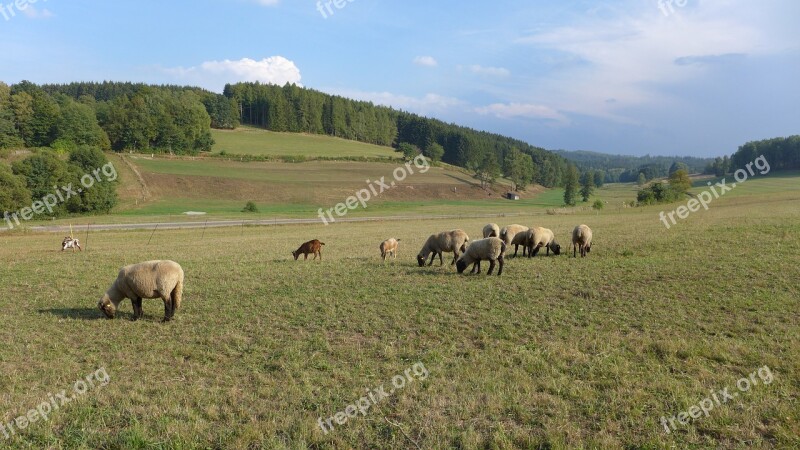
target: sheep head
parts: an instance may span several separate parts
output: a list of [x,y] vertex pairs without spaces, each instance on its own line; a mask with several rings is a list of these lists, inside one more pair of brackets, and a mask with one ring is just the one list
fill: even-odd
[[297,260],[299,256],[299,252],[295,251],[292,251],[292,254],[294,258],[294,260]]
[[561,251],[561,247],[558,243],[554,242],[552,242],[549,246],[550,250],[556,255],[560,255]]
[[459,274],[463,273],[466,268],[467,268],[467,264],[463,259],[459,259],[456,263],[457,271]]
[[97,306],[104,314],[108,319],[114,319],[116,311],[116,308],[106,294],[100,301],[99,299]]
[[418,260],[419,267],[423,267],[425,264],[425,260],[426,258],[421,255],[423,254],[419,254],[417,257],[417,262]]

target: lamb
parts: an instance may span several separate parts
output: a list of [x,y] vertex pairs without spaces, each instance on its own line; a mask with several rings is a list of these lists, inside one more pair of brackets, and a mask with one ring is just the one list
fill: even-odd
[[143,316],[142,298],[160,298],[164,301],[165,311],[163,322],[170,321],[180,306],[182,295],[184,279],[184,271],[178,263],[168,260],[155,260],[129,265],[121,268],[115,281],[99,301],[97,306],[109,319],[113,319],[120,302],[126,298],[131,298],[134,312],[133,321],[137,320]]
[[590,252],[592,241],[592,230],[586,225],[582,224],[575,227],[572,234],[573,250],[573,256],[577,258],[577,250],[579,247],[582,258],[584,257]]
[[308,260],[307,259],[308,254],[313,254],[315,260],[319,256],[320,260],[322,259],[321,254],[321,247],[326,244],[316,239],[309,241],[302,244],[297,250],[292,252],[294,259],[297,260],[300,254],[304,254],[304,260]]
[[395,260],[397,256],[396,255],[400,239],[390,238],[381,243],[379,247],[381,252],[381,256],[384,262],[388,256],[393,256]]
[[499,227],[497,224],[493,223],[488,223],[483,229],[483,238],[492,237],[499,237],[500,231]]
[[463,273],[467,266],[474,263],[471,273],[480,273],[480,260],[490,260],[490,266],[487,275],[491,275],[495,266],[495,261],[499,261],[498,277],[502,274],[504,262],[504,255],[506,248],[506,244],[500,239],[496,237],[490,237],[472,242],[461,257],[457,261],[456,265],[458,273]]
[[560,255],[561,247],[555,240],[553,230],[541,227],[535,227],[530,230],[530,239],[528,245],[528,257],[532,257],[536,256],[540,248],[545,247],[547,250],[547,256],[549,256],[551,249],[555,255]]
[[454,252],[454,257],[450,265],[454,265],[457,259],[466,249],[466,245],[469,240],[468,236],[462,229],[456,229],[448,231],[442,232],[430,236],[423,246],[417,257],[418,263],[420,267],[424,266],[428,255],[432,254],[428,267],[431,266],[437,254],[440,259],[440,265],[443,265],[443,261],[442,252]]
[[[518,234],[529,230],[529,228],[525,226],[516,224],[512,224],[502,228],[500,232],[498,237],[503,240],[506,244],[508,246],[512,244],[515,237]],[[520,243],[516,243],[515,246],[515,257],[519,248]],[[523,248],[523,257],[525,254],[525,248]]]

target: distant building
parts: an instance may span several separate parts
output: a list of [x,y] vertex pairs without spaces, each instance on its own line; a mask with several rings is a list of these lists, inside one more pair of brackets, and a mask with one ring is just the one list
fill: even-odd
[[505,197],[510,200],[520,200],[520,198],[519,194],[511,192],[508,192]]

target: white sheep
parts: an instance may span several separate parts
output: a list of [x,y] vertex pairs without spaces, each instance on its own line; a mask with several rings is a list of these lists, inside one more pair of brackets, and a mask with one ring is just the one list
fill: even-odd
[[577,258],[577,250],[580,249],[581,256],[585,257],[590,251],[592,243],[592,230],[586,225],[582,224],[575,227],[572,234],[573,250],[573,256]]
[[547,256],[549,256],[551,249],[555,255],[560,255],[561,247],[555,240],[554,233],[549,229],[541,227],[534,227],[529,231],[528,257],[533,257],[537,255],[540,248],[545,247],[547,250]]
[[492,237],[499,237],[500,231],[499,227],[497,224],[493,223],[488,223],[483,229],[483,238]]
[[[517,224],[513,224],[502,228],[498,237],[506,243],[507,247],[511,245],[516,235],[520,233],[525,232],[529,230],[529,228],[525,226]],[[517,256],[518,247],[523,244],[517,243],[515,246],[515,252],[514,256]],[[525,254],[525,248],[523,248],[523,257]]]
[[398,244],[401,239],[389,238],[382,242],[379,247],[381,252],[381,256],[385,262],[387,256],[391,256],[395,259],[397,258],[397,254]]
[[495,266],[495,261],[499,262],[498,277],[502,274],[504,262],[504,255],[506,248],[506,244],[500,239],[496,237],[490,237],[472,242],[461,256],[456,263],[458,273],[462,273],[470,264],[474,264],[471,273],[480,273],[480,262],[483,260],[490,260],[490,266],[487,274],[491,275]]
[[182,297],[184,274],[183,270],[178,263],[168,260],[155,260],[121,267],[117,278],[98,303],[98,307],[109,319],[113,319],[120,302],[126,298],[130,298],[133,304],[134,314],[132,321],[143,317],[142,298],[160,298],[164,301],[165,309],[164,322],[171,320],[175,312],[179,308]]
[[451,266],[455,263],[461,252],[466,251],[466,245],[469,240],[468,236],[462,229],[454,229],[456,230],[446,231],[431,235],[426,241],[417,257],[418,263],[420,267],[424,266],[428,255],[432,255],[428,266],[432,265],[433,261],[438,253],[440,260],[440,265],[443,265],[443,261],[442,252],[454,252],[454,257]]

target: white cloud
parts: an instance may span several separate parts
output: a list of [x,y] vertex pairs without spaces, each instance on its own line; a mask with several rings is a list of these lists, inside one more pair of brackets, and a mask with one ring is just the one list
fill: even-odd
[[438,63],[434,57],[430,56],[418,56],[413,60],[414,64],[421,66],[431,67],[435,67],[439,64]]
[[475,112],[484,115],[493,115],[501,119],[520,118],[543,120],[550,120],[562,123],[567,123],[568,119],[556,110],[547,106],[535,104],[521,103],[495,103],[487,106],[476,108]]
[[475,74],[496,77],[505,77],[510,75],[510,71],[508,69],[497,67],[487,67],[479,65],[471,65],[464,67],[459,67],[459,69],[465,69]]
[[225,83],[248,82],[257,82],[283,85],[287,83],[300,85],[301,77],[300,71],[294,62],[281,56],[273,56],[259,61],[248,58],[237,60],[207,61],[197,66],[186,68],[181,67],[164,69],[167,73],[183,82],[198,85],[220,93]]

